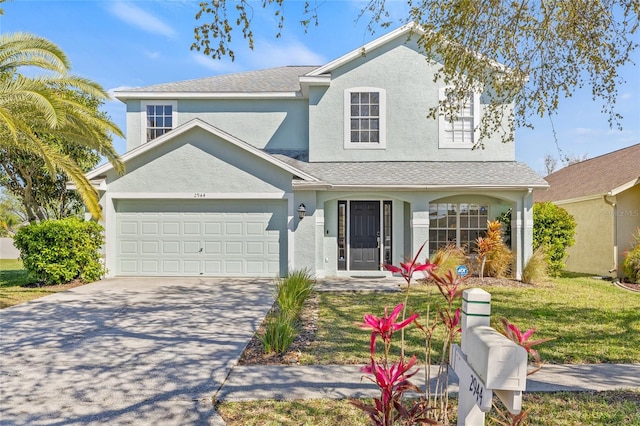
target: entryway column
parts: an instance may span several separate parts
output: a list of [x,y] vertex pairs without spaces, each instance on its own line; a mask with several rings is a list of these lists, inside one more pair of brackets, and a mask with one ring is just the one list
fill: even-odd
[[[428,243],[429,233],[429,213],[428,208],[424,206],[419,210],[415,210],[414,204],[412,206],[411,226],[412,244],[412,253],[408,253],[407,256],[413,258],[423,244]],[[423,262],[428,256],[428,247],[422,250],[419,261]]]

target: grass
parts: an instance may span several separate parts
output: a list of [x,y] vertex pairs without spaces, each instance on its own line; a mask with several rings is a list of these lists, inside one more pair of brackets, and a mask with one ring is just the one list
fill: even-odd
[[[640,363],[640,295],[620,289],[605,281],[573,274],[552,280],[544,286],[514,287],[484,287],[492,296],[492,326],[500,328],[499,317],[505,317],[522,329],[535,328],[534,338],[555,338],[537,347],[544,362],[557,363]],[[366,363],[369,357],[368,345],[370,333],[357,327],[365,313],[372,313],[378,316],[382,314],[385,306],[394,307],[402,300],[402,294],[372,293],[321,293],[317,337],[316,341],[300,360],[306,364],[355,364]],[[424,321],[429,291],[424,287],[414,287],[409,302],[409,309],[420,313]],[[421,356],[424,351],[424,338],[415,327],[408,327],[406,353]],[[430,297],[435,301],[442,297],[432,288]],[[434,350],[437,357],[440,348],[435,345]]]
[[[535,393],[524,394],[523,407],[531,411],[528,417],[530,425],[547,426],[600,426],[617,425],[640,426],[640,390],[627,391]],[[242,402],[223,402],[216,408],[229,426],[240,425],[346,425],[358,426],[371,424],[366,415],[345,400],[308,400],[304,401],[264,401]],[[486,424],[494,426],[500,424],[494,419],[498,417],[495,409],[487,414]],[[455,424],[456,409],[452,406],[453,418],[450,424]]]
[[20,260],[8,259],[0,259],[0,309],[15,305],[64,290],[77,285],[77,283],[61,285],[40,287],[34,286],[35,280],[29,277]]

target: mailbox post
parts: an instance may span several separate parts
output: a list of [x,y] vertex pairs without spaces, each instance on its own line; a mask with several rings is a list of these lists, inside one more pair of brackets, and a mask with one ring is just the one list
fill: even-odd
[[522,406],[522,392],[526,389],[527,353],[525,349],[510,340],[489,326],[490,320],[490,307],[491,295],[482,289],[473,288],[463,291],[462,315],[461,320],[462,326],[461,347],[453,343],[450,353],[450,363],[459,379],[458,426],[478,426],[484,424],[485,413],[491,409],[493,392],[499,397],[511,413],[518,414]]

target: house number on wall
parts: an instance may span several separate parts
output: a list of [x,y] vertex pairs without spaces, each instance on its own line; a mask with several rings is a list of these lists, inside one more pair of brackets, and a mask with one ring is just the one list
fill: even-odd
[[194,193],[193,199],[194,198],[206,198],[206,194],[204,193]]
[[471,381],[470,385],[469,390],[475,398],[478,405],[480,406],[482,405],[484,386],[476,376],[472,374],[471,377]]

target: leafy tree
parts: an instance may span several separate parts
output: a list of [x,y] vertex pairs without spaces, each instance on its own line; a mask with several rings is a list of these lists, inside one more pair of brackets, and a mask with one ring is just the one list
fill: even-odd
[[26,216],[23,211],[21,203],[11,194],[6,193],[5,191],[0,191],[0,237],[7,237],[12,236],[20,225],[26,221]]
[[[108,99],[108,95],[100,85],[85,78],[69,75],[70,64],[64,53],[56,45],[45,39],[31,34],[16,33],[0,35],[0,150],[6,154],[5,158],[13,158],[16,153],[28,153],[41,158],[51,176],[57,176],[58,171],[63,172],[76,186],[80,196],[94,217],[101,217],[97,191],[87,179],[81,166],[68,154],[51,142],[50,137],[54,136],[61,143],[92,150],[112,163],[118,172],[124,172],[124,166],[107,135],[112,134],[122,136],[121,130],[103,115],[96,113],[96,109],[80,101],[70,93],[76,92],[80,97],[101,100]],[[32,77],[23,75],[19,71],[25,67],[34,67],[47,72],[40,76]]]
[[566,248],[574,244],[574,239],[576,223],[573,217],[564,209],[555,205],[551,202],[536,202],[533,207],[533,219],[534,223],[533,232],[533,246],[534,250],[542,248],[546,254],[549,267],[549,272],[556,275],[565,267],[564,260],[566,256]]
[[[77,192],[67,189],[68,175],[58,168],[53,176],[42,157],[17,147],[0,149],[0,184],[6,187],[21,200],[29,218],[41,220],[50,219],[58,219],[83,212],[83,203]],[[101,156],[91,148],[73,143],[62,136],[62,132],[51,133],[43,123],[41,117],[31,113],[29,121],[32,128],[40,139],[64,155],[68,156],[85,172],[91,170],[100,162]],[[82,95],[74,91],[69,91],[64,95],[74,98],[76,102],[81,103],[92,109],[95,116],[105,116],[98,108],[102,101]],[[111,144],[111,136],[105,133],[99,137],[103,140]]]
[[[483,92],[490,102],[479,129],[481,142],[491,133],[502,134],[503,141],[512,141],[515,126],[532,127],[530,119],[533,115],[544,116],[556,112],[561,97],[569,97],[575,89],[587,85],[591,87],[594,100],[600,100],[611,124],[621,128],[620,116],[614,109],[618,95],[618,89],[624,82],[616,70],[631,62],[630,55],[638,45],[633,36],[638,31],[640,6],[637,0],[527,0],[517,1],[409,0],[409,12],[398,24],[414,23],[420,30],[419,44],[429,60],[434,60],[443,65],[435,78],[452,86],[453,100],[461,101],[467,92],[479,87],[492,88]],[[194,30],[195,41],[190,47],[216,59],[226,56],[235,59],[232,40],[238,33],[247,41],[250,48],[254,47],[254,34],[251,26],[254,2],[243,0],[231,2],[224,0],[212,0],[201,3],[195,19],[201,23]],[[369,0],[356,18],[369,18],[368,30],[373,33],[378,26],[384,28],[394,24],[389,18],[386,0]],[[305,1],[300,23],[307,29],[311,24],[318,25],[322,2]],[[275,8],[278,37],[284,25],[285,13],[284,0],[262,0],[259,4],[264,8]],[[508,129],[503,129],[504,99],[514,100],[515,110]],[[436,118],[438,107],[429,109],[429,116]]]

